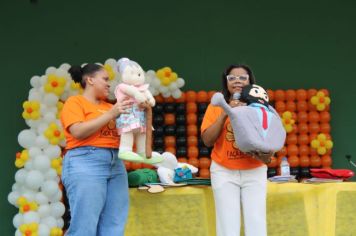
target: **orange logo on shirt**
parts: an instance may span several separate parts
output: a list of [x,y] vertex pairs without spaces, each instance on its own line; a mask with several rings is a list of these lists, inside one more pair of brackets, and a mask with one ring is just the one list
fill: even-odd
[[235,139],[232,127],[230,123],[229,122],[226,128],[227,130],[225,137],[228,142],[232,142],[232,146],[234,150],[233,151],[229,150],[227,152],[227,157],[230,159],[236,159],[247,158],[248,156],[244,153],[239,150],[237,145]]

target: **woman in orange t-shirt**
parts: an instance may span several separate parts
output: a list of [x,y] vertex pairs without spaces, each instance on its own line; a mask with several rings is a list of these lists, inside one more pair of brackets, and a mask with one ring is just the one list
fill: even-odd
[[117,235],[124,235],[124,230],[127,217],[129,204],[127,175],[124,163],[117,158],[119,139],[115,125],[115,118],[124,113],[132,106],[127,100],[113,105],[105,101],[109,93],[108,74],[101,65],[93,64],[88,64],[83,67],[73,66],[68,70],[74,81],[80,83],[84,90],[83,94],[69,97],[65,103],[61,113],[61,120],[67,141],[62,173],[62,181],[68,197],[71,217],[70,226],[66,234],[67,236],[98,235],[104,236]]
[[[267,235],[266,219],[266,196],[267,168],[265,164],[249,155],[240,151],[235,144],[234,136],[230,121],[226,113],[219,107],[210,104],[207,109],[201,127],[201,136],[205,145],[213,148],[211,156],[212,162],[210,169],[211,173],[212,189],[213,189],[216,213],[216,222],[217,236],[221,236],[240,235],[240,210],[242,206],[245,230],[245,235],[249,236],[263,236]],[[227,67],[222,76],[222,83],[223,87],[222,92],[227,102],[233,107],[247,105],[234,98],[234,94],[241,93],[242,88],[246,85],[256,83],[251,69],[245,65],[232,65]],[[274,155],[272,153],[266,154],[258,153],[252,154],[263,158]]]

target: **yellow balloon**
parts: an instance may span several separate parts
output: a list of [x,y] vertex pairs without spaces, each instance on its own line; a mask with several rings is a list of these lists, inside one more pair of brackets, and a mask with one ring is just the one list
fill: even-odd
[[313,105],[317,105],[319,100],[320,99],[316,96],[314,96],[311,98],[311,102]]
[[312,148],[317,149],[320,145],[319,141],[314,139],[313,141],[312,139],[311,146]]
[[320,155],[324,155],[326,152],[326,148],[324,147],[319,147],[317,150],[318,154]]
[[321,103],[319,104],[317,104],[316,107],[318,111],[322,111],[325,110],[326,106],[325,108],[325,104]]

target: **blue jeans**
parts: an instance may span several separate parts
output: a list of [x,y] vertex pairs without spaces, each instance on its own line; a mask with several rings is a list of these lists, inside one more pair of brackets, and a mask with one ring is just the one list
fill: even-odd
[[70,207],[71,221],[66,236],[123,236],[128,213],[129,202],[127,173],[123,162],[117,158],[117,149],[92,147],[92,146],[73,148],[67,152],[63,161],[62,180],[64,186],[66,190]]

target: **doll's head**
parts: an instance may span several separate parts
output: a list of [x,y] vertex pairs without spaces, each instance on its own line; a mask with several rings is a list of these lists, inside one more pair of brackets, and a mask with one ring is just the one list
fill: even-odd
[[140,85],[144,84],[145,80],[145,74],[143,70],[139,64],[134,61],[130,60],[127,58],[122,58],[118,60],[118,70],[121,75],[122,79],[122,80],[125,84],[134,85]]
[[268,106],[269,98],[267,93],[264,88],[261,87],[261,86],[254,84],[250,84],[252,85],[247,85],[243,87],[240,100],[247,103],[247,105],[251,104],[252,103],[259,103],[263,105]]

